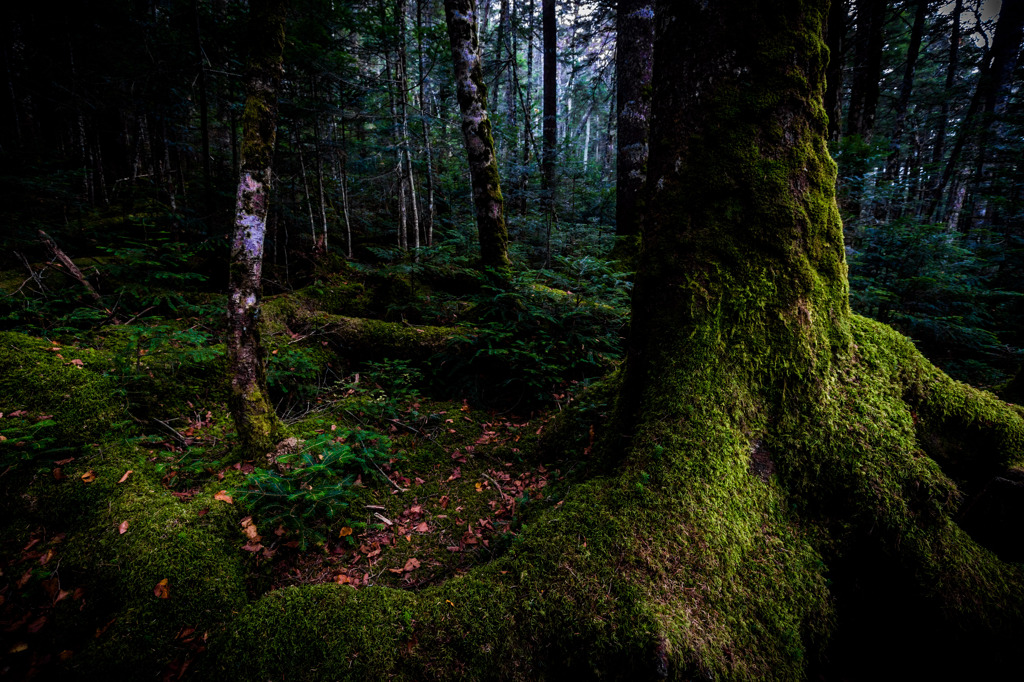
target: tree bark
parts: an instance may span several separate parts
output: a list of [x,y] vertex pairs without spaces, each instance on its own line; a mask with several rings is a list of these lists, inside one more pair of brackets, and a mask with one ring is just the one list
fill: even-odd
[[550,216],[554,213],[556,188],[557,109],[557,74],[556,49],[557,26],[555,10],[555,0],[542,0],[543,77],[543,143],[541,165],[543,204],[545,212]]
[[826,41],[829,52],[829,60],[826,73],[826,87],[823,104],[829,117],[828,140],[837,143],[841,137],[842,125],[842,111],[843,67],[847,38],[849,0],[833,0],[830,5],[826,35]]
[[886,174],[891,182],[898,180],[900,161],[900,154],[907,113],[910,101],[928,6],[928,0],[917,0],[910,38],[907,50],[906,63],[899,96],[896,106],[896,117],[893,130],[890,136],[890,152],[887,161]]
[[641,197],[646,180],[648,153],[648,134],[650,122],[650,101],[655,17],[652,0],[619,0],[617,23],[618,27],[616,46],[618,149],[616,175],[616,236],[625,240],[638,235],[643,208]]
[[858,135],[866,139],[870,138],[874,129],[877,106],[880,94],[880,82],[882,71],[882,53],[884,46],[884,30],[886,7],[884,0],[857,0],[856,30],[854,36],[854,65],[847,124],[847,134]]
[[228,335],[228,355],[231,378],[229,405],[243,452],[248,455],[261,454],[273,448],[280,429],[280,423],[267,395],[264,356],[259,333],[259,314],[261,302],[261,273],[271,178],[271,165],[276,136],[277,97],[281,78],[286,0],[250,0],[249,60],[240,159],[240,177],[237,192],[229,278]]
[[487,93],[483,78],[476,24],[476,0],[445,0],[444,4],[454,70],[457,94],[462,118],[462,129],[468,158],[481,254],[481,266],[502,279],[509,277],[508,240],[502,196],[490,122],[486,111]]

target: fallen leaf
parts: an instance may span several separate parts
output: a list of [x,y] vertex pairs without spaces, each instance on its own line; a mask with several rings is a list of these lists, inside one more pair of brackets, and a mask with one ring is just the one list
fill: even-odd
[[123,483],[126,481],[133,472],[133,470],[127,470],[118,481],[118,484]]
[[64,480],[66,478],[62,471],[63,470],[59,467],[54,468],[52,473],[55,480],[58,481]]
[[214,495],[214,499],[225,502],[229,504],[233,504],[233,498],[228,494],[226,490],[222,490]]
[[46,623],[47,619],[46,615],[42,615],[29,624],[27,630],[30,633],[34,634],[40,631]]
[[96,476],[94,471],[90,470],[85,473],[81,475],[81,480],[86,483],[91,483],[96,480]]
[[154,588],[154,595],[161,599],[169,599],[169,579],[163,578]]
[[70,361],[70,365],[71,364],[77,367],[81,368],[84,366],[84,362],[82,360],[78,359],[74,359]]
[[429,527],[426,522],[422,522],[417,526],[415,528],[416,532],[425,533],[429,531]]
[[415,558],[409,558],[406,563],[403,569],[406,572],[410,572],[420,567],[420,562]]
[[19,642],[12,646],[9,650],[9,654],[19,653],[28,649],[28,645],[23,642]]
[[127,532],[129,525],[129,521],[125,520],[126,521],[122,521],[118,528],[119,534],[123,535]]
[[60,460],[56,460],[54,463],[59,466],[63,466],[75,460],[74,456],[69,458],[62,459]]
[[343,537],[351,535],[353,532],[353,528],[345,526],[340,529],[339,533],[339,537]]
[[200,510],[197,514],[198,517],[202,517],[206,515],[209,511],[208,507]]
[[66,649],[61,651],[58,657],[61,661],[68,661],[73,655],[73,651]]
[[240,524],[246,536],[248,537],[252,544],[258,544],[262,539],[250,515],[241,520]]
[[452,473],[447,480],[448,482],[460,479],[461,477],[461,472],[460,467],[455,467]]
[[39,563],[42,565],[46,565],[53,557],[54,553],[53,549],[48,549],[39,559]]
[[259,551],[263,549],[263,545],[258,543],[254,543],[250,542],[242,546],[242,550],[250,552],[255,552]]

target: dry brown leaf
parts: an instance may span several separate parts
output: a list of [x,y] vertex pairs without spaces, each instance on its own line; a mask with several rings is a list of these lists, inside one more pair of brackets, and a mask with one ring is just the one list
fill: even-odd
[[52,473],[55,480],[58,481],[64,480],[66,478],[62,471],[63,470],[59,467],[54,468]]
[[39,559],[39,563],[42,565],[46,565],[53,557],[54,553],[53,549],[48,549]]
[[118,481],[118,484],[123,483],[126,481],[133,472],[133,470],[127,470]]
[[252,544],[258,544],[262,539],[253,521],[251,516],[244,517],[240,523],[245,534],[248,537]]
[[214,499],[225,502],[229,504],[233,504],[233,498],[228,494],[226,490],[222,490],[214,495]]
[[130,521],[126,520],[121,522],[118,528],[119,534],[124,535],[127,531],[129,526],[129,522]]
[[429,531],[429,527],[426,522],[422,522],[417,526],[415,528],[416,532],[425,533]]
[[409,558],[406,563],[403,569],[406,573],[414,570],[420,567],[420,562],[415,558]]
[[93,470],[90,470],[81,475],[81,480],[86,483],[91,483],[96,480],[96,476]]
[[169,579],[163,578],[154,588],[154,595],[159,598],[164,599],[169,599]]
[[345,526],[340,529],[339,533],[339,537],[351,536],[354,530],[350,527]]

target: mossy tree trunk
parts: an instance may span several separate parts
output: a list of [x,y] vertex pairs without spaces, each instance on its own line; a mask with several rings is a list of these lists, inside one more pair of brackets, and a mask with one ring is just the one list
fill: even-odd
[[508,239],[502,195],[490,121],[486,112],[487,92],[484,81],[478,42],[476,0],[445,0],[444,5],[453,62],[457,94],[462,120],[462,129],[468,157],[481,253],[481,266],[504,280],[509,276]]
[[264,358],[259,335],[259,316],[261,301],[261,273],[271,177],[271,166],[276,134],[277,100],[282,71],[282,57],[284,41],[285,0],[251,0],[250,7],[249,61],[241,147],[240,176],[237,193],[229,279],[228,334],[228,353],[231,378],[230,406],[243,452],[260,453],[271,450],[275,444],[280,424],[267,395]]
[[653,65],[654,17],[653,0],[620,0],[617,12],[616,68],[617,78],[617,150],[616,173],[616,236],[620,238],[615,251],[625,256],[632,254],[635,248],[630,242],[638,236],[642,211],[641,194],[645,184],[648,156],[648,134],[650,123],[651,82]]
[[[552,425],[545,443],[587,458],[594,428],[601,432],[589,466],[604,473],[577,484],[555,505],[529,512],[508,550],[485,565],[420,592],[323,586],[273,592],[245,610],[215,652],[215,669],[253,678],[329,679],[339,669],[350,679],[787,679],[871,676],[879,659],[893,678],[963,675],[981,679],[1012,663],[1024,628],[1022,568],[980,545],[956,523],[960,513],[978,527],[1021,501],[993,498],[991,480],[1012,497],[1024,457],[1024,411],[950,379],[927,362],[903,336],[850,312],[841,225],[834,195],[836,168],[826,149],[827,118],[822,104],[828,0],[658,1],[649,190],[626,367]],[[976,493],[989,496],[982,513],[971,515],[962,502]],[[1007,521],[1019,538],[1020,519]]]

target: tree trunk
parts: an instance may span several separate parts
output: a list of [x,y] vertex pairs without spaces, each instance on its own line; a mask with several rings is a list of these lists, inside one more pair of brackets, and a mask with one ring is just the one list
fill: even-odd
[[901,86],[899,98],[896,105],[896,117],[893,130],[890,136],[890,151],[886,166],[886,174],[890,182],[897,182],[899,174],[901,145],[906,123],[906,117],[912,91],[917,63],[928,6],[928,0],[917,0],[910,38],[907,50],[906,63]]
[[959,46],[961,38],[960,20],[963,0],[955,0],[954,8],[950,15],[951,23],[949,54],[946,71],[944,95],[941,102],[940,117],[938,122],[932,154],[932,162],[937,165],[941,163],[944,153],[947,121],[949,117],[949,100],[952,95],[958,68],[959,54]]
[[483,78],[476,26],[476,0],[445,0],[444,5],[453,61],[457,94],[462,118],[462,129],[468,158],[481,252],[481,265],[500,279],[509,277],[508,238],[491,126],[486,110],[487,94]]
[[[974,138],[978,140],[976,167],[980,170],[984,165],[985,145],[996,115],[1002,112],[1008,92],[1011,74],[1015,68],[1024,30],[1024,2],[1008,2],[1003,5],[998,20],[988,63],[983,66],[981,75],[967,111],[964,116],[942,175],[933,192],[932,201],[929,213],[934,219],[943,193],[957,169],[962,154],[969,139]],[[975,120],[979,113],[983,115],[980,124],[975,125]],[[957,204],[955,199],[950,203]]]
[[857,0],[856,30],[854,36],[854,65],[847,124],[847,134],[858,135],[866,139],[870,138],[874,128],[877,106],[880,94],[880,81],[882,73],[882,53],[884,46],[884,30],[886,7],[884,0]]
[[618,10],[618,29],[616,47],[618,139],[616,198],[616,236],[621,238],[620,247],[628,253],[634,250],[625,243],[639,234],[643,205],[641,199],[646,177],[648,154],[648,134],[650,122],[650,97],[653,62],[654,16],[652,0],[620,0]]
[[823,103],[829,119],[828,141],[839,142],[842,128],[842,113],[843,66],[847,37],[849,0],[833,0],[830,5],[826,36],[826,41],[829,52],[829,60],[826,73],[826,86]]
[[282,56],[284,41],[285,0],[250,0],[251,23],[248,43],[250,51],[240,159],[240,177],[237,193],[229,279],[228,334],[228,355],[231,378],[230,406],[243,453],[250,456],[270,451],[275,442],[281,425],[267,396],[264,357],[259,334],[259,315],[261,299],[261,272],[271,177],[271,165],[276,135],[277,96],[282,72]]
[[[417,591],[306,586],[271,592],[233,622],[215,669],[246,679],[283,679],[314,669],[326,680],[342,665],[351,679],[805,679],[868,679],[883,659],[892,678],[994,678],[1000,664],[1019,666],[1016,644],[1024,633],[1023,569],[977,544],[954,520],[963,491],[975,491],[1024,456],[1024,420],[1018,410],[943,376],[893,330],[850,313],[842,229],[834,198],[835,166],[826,149],[827,119],[822,106],[827,0],[660,1],[656,6],[660,29],[655,45],[649,187],[625,376],[615,375],[549,427],[545,446],[591,458],[593,476],[567,487],[557,503],[533,509],[509,549],[464,575]],[[994,550],[1020,554],[1021,519],[1011,515]]]
[[432,246],[434,220],[435,220],[434,179],[433,156],[432,145],[430,137],[430,112],[429,101],[426,95],[427,89],[427,80],[423,39],[422,0],[416,0],[417,18],[417,44],[420,118],[425,158],[427,205],[424,228],[424,245]]
[[541,164],[543,203],[544,211],[549,217],[549,223],[555,207],[556,181],[557,111],[556,15],[555,10],[555,0],[542,0],[543,71],[543,146]]

